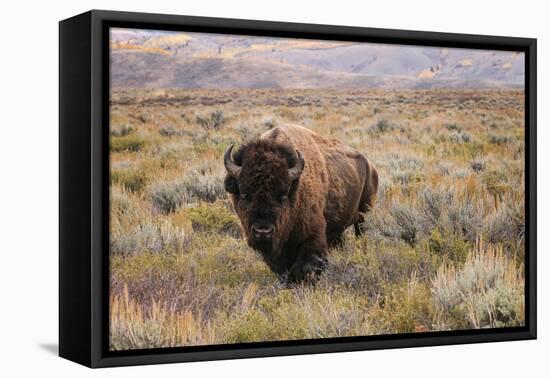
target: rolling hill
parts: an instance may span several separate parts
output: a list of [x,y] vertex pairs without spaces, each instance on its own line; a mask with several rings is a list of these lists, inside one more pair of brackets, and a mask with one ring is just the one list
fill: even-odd
[[219,35],[199,33],[176,33],[139,31],[124,29],[114,29],[111,33],[111,84],[115,87],[208,88],[320,88],[324,87],[347,88],[470,88],[523,87],[524,63],[523,54],[508,52],[380,44]]

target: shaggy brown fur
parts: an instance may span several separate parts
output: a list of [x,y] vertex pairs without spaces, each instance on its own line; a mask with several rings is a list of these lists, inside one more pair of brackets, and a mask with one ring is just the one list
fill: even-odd
[[[263,134],[259,139],[244,145],[231,157],[231,146],[225,160],[228,171],[225,181],[225,186],[230,195],[235,210],[240,219],[249,245],[260,252],[266,262],[274,272],[287,277],[289,281],[300,281],[312,274],[320,274],[325,264],[328,247],[336,245],[341,239],[343,233],[349,226],[354,225],[356,235],[361,234],[362,213],[371,209],[378,187],[378,172],[365,156],[335,140],[328,139],[300,126],[286,125],[277,127]],[[293,180],[288,173],[293,169],[299,173]]]

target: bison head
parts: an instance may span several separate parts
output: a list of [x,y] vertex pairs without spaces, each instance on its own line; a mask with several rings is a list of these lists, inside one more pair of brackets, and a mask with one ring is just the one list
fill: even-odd
[[224,156],[224,164],[228,173],[225,179],[225,190],[230,193],[235,210],[244,228],[248,244],[253,248],[265,253],[277,252],[279,246],[288,236],[290,230],[291,212],[295,205],[298,185],[300,177],[303,171],[305,162],[300,152],[286,145],[263,140],[260,140],[244,145],[232,156],[233,145],[227,149]]

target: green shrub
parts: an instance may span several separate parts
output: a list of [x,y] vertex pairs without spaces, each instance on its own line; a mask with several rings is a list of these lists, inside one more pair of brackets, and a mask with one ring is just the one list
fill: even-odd
[[476,206],[473,202],[464,202],[456,201],[447,209],[445,223],[444,223],[452,233],[461,237],[473,243],[481,233],[483,224],[482,216]]
[[368,316],[370,325],[375,329],[377,334],[402,333],[422,332],[431,329],[431,325],[432,303],[429,288],[425,283],[419,282],[413,274],[409,280],[403,283],[390,285],[386,290],[385,296],[380,301],[376,307],[372,310]]
[[209,204],[200,201],[196,206],[186,209],[186,213],[191,221],[194,229],[198,231],[205,231],[211,233],[219,233],[228,234],[236,237],[241,236],[241,230],[239,221],[236,215],[220,202]]
[[129,197],[125,189],[118,186],[110,186],[110,204],[111,212],[117,214],[124,214],[129,210],[131,206],[131,202]]
[[126,136],[134,132],[135,130],[132,126],[128,125],[121,125],[119,126],[112,126],[110,132],[111,136],[117,137],[121,137]]
[[470,134],[464,131],[453,131],[449,136],[449,141],[454,144],[467,143],[471,142],[473,138],[472,138]]
[[161,253],[165,254],[181,252],[186,250],[190,246],[191,235],[168,222],[163,222],[159,224],[149,223],[140,224],[131,229],[116,233],[111,233],[110,246],[111,253],[115,255],[126,255],[146,252]]
[[224,174],[209,173],[200,174],[202,173],[194,171],[186,176],[183,183],[189,199],[192,201],[197,201],[213,202],[221,198],[225,198],[226,196],[224,181]]
[[212,130],[216,131],[221,129],[225,125],[226,119],[222,110],[216,110],[212,112],[207,116],[200,114],[196,114],[196,122],[206,131]]
[[439,268],[433,283],[432,291],[436,310],[436,323],[438,329],[447,329],[500,327],[519,326],[524,324],[524,279],[521,269],[517,269],[514,261],[507,259],[500,248],[479,242],[469,254],[463,267],[459,269],[452,265],[445,264]]
[[424,228],[419,214],[416,209],[406,204],[397,202],[393,202],[389,207],[367,213],[363,225],[368,234],[374,238],[380,240],[402,240],[412,246],[414,246],[424,232]]
[[510,190],[510,186],[508,182],[508,175],[504,172],[500,170],[486,170],[482,176],[482,180],[485,185],[487,189],[491,194],[500,198],[507,192]]
[[428,243],[429,242],[430,251],[440,258],[440,261],[450,261],[462,265],[466,260],[467,255],[471,247],[471,244],[464,240],[464,238],[455,234],[443,231],[438,228],[432,230]]
[[160,211],[166,213],[173,212],[187,202],[188,198],[184,183],[178,182],[156,182],[150,189],[150,196],[154,207]]
[[142,150],[146,144],[146,139],[140,136],[133,134],[117,137],[114,136],[112,138],[111,136],[110,147],[111,152],[138,152]]
[[446,123],[445,128],[450,131],[461,132],[463,131],[461,127],[457,124],[455,123],[451,123],[453,124],[447,124]]
[[265,128],[269,130],[277,126],[277,121],[272,117],[265,117],[262,121],[261,123],[263,128]]
[[394,129],[394,126],[390,124],[387,120],[383,119],[380,119],[380,120],[370,127],[369,130],[370,131],[374,133],[385,133]]
[[492,243],[514,242],[518,240],[523,240],[525,233],[525,216],[524,207],[522,203],[511,202],[501,205],[495,213],[491,214],[485,222],[487,240]]
[[142,191],[148,184],[149,180],[147,172],[144,168],[140,168],[136,169],[115,169],[111,170],[111,183],[118,183],[129,191],[138,192]]
[[418,214],[415,209],[405,204],[393,203],[391,211],[397,226],[396,228],[400,238],[412,246],[414,246],[418,240],[421,230],[421,226]]
[[198,229],[193,239],[191,248],[193,252],[192,259],[192,267],[196,281],[207,286],[216,286],[222,289],[237,288],[248,283],[255,283],[263,289],[270,288],[277,285],[277,278],[257,253],[248,248],[245,241],[240,238],[234,238],[226,232],[204,232]]
[[170,125],[163,125],[163,126],[159,128],[159,133],[161,136],[170,137],[176,136],[178,132],[177,133],[177,129],[174,126]]
[[275,121],[270,122],[269,119],[264,122],[259,124],[259,125],[253,122],[249,122],[239,123],[234,126],[233,130],[240,136],[241,140],[245,142],[250,141],[257,139],[260,135],[276,125]]
[[404,156],[396,154],[390,154],[388,157],[390,168],[393,180],[402,185],[411,184],[421,182],[424,178],[423,170],[424,166],[424,161],[420,158],[412,156]]
[[484,171],[486,168],[486,164],[482,161],[472,161],[470,164],[471,167],[473,171],[478,173]]
[[511,136],[503,135],[496,135],[492,134],[489,138],[489,143],[499,145],[505,145],[510,143],[514,140],[513,139]]
[[151,189],[151,199],[155,207],[165,213],[174,211],[178,208],[187,203],[194,203],[202,201],[209,202],[214,202],[219,199],[226,197],[225,187],[223,182],[224,178],[223,174],[203,171],[202,173],[199,169],[195,169],[185,176],[182,180],[170,182],[160,182],[155,184]]
[[363,226],[368,235],[378,240],[385,240],[404,241],[412,246],[416,246],[420,240],[430,238],[432,231],[436,228],[446,236],[451,235],[469,242],[473,243],[482,232],[483,218],[473,202],[465,202],[458,199],[458,193],[452,188],[437,187],[433,189],[425,188],[418,195],[419,201],[415,206],[395,201],[388,205],[381,201],[373,211],[366,214]]
[[195,136],[195,133],[185,129],[175,127],[174,125],[169,124],[165,124],[158,129],[158,132],[161,136],[166,137],[176,137],[174,136],[182,137],[186,136],[191,137]]
[[384,295],[388,284],[398,284],[407,281],[414,272],[426,279],[431,273],[431,257],[428,250],[411,247],[404,243],[391,243],[383,241],[375,241],[366,236],[357,239],[352,237],[346,240],[343,246],[329,255],[329,263],[321,278],[321,285],[328,287],[336,285],[343,285],[362,295],[366,295],[370,300]]
[[269,297],[259,300],[258,307],[250,310],[243,314],[237,314],[228,319],[225,331],[225,338],[231,343],[256,342],[270,340],[285,340],[302,339],[307,338],[307,328],[306,318],[303,310],[299,307],[293,294],[290,290],[281,290],[273,297]]
[[142,113],[138,115],[137,118],[141,123],[148,123],[152,121],[152,115],[149,113]]

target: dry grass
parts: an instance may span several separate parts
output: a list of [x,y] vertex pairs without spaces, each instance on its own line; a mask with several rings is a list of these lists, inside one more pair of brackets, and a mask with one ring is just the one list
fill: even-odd
[[160,345],[167,346],[191,345],[208,340],[213,340],[210,329],[200,321],[200,314],[197,319],[189,310],[179,313],[172,312],[166,304],[153,301],[146,314],[139,304],[129,298],[127,287],[121,296],[112,296],[109,303],[111,327],[111,348],[115,350],[156,348]]
[[490,328],[521,325],[521,321],[524,317],[524,274],[522,265],[517,266],[513,259],[506,257],[501,246],[486,245],[480,238],[473,250],[469,253],[463,267],[459,268],[453,265],[445,264],[438,269],[433,282],[432,289],[436,308],[435,321],[437,329],[451,329],[456,315],[460,313],[464,323],[464,328]]
[[[430,91],[340,91],[324,90],[117,90],[112,93],[111,120],[111,349],[125,349],[412,332],[523,325],[524,321],[524,172],[523,93],[519,91],[436,90]],[[378,168],[381,182],[375,210],[367,215],[362,238],[346,235],[343,246],[331,251],[327,268],[316,286],[305,285],[285,286],[272,274],[255,252],[249,249],[242,237],[238,221],[223,190],[222,154],[229,144],[249,139],[281,123],[296,123],[346,143],[365,153]]]

